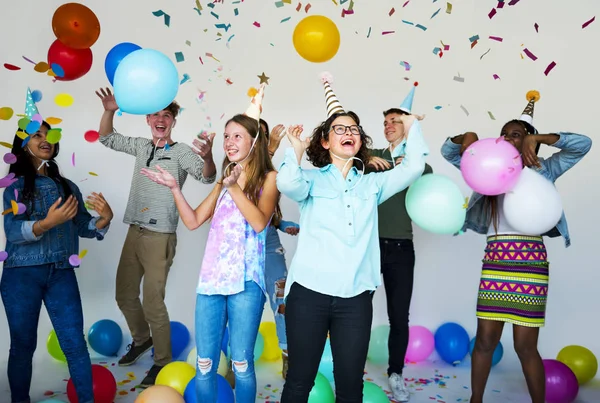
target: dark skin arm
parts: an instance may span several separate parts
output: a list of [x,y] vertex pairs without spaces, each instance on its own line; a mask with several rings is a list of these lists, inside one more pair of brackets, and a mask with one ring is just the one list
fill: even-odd
[[451,138],[451,141],[456,144],[461,144],[461,147],[460,154],[461,156],[464,152],[470,145],[479,140],[477,134],[473,132],[467,132],[465,133]]
[[560,137],[556,134],[539,134],[535,135],[528,135],[524,137],[522,144],[522,148],[521,152],[522,156],[523,164],[528,167],[541,167],[538,156],[536,155],[535,151],[538,144],[553,145],[558,141]]

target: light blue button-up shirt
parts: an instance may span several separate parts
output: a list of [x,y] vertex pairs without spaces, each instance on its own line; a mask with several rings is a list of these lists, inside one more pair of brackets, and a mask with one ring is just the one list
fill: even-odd
[[429,152],[421,131],[420,123],[415,121],[409,131],[404,161],[391,170],[364,175],[357,184],[361,174],[355,167],[351,168],[345,180],[337,167],[331,164],[319,169],[302,169],[292,148],[287,149],[284,160],[277,176],[277,186],[281,193],[298,202],[300,210],[300,229],[297,249],[290,266],[285,291],[286,298],[294,281],[318,293],[345,298],[353,297],[365,291],[374,291],[381,283],[377,206],[404,189],[421,176],[425,167],[425,157]]

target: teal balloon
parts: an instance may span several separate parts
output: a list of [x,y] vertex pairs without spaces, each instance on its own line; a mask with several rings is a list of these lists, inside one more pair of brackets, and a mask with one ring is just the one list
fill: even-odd
[[384,391],[377,385],[373,383],[365,381],[363,387],[363,403],[389,403],[390,401]]
[[461,230],[466,218],[465,198],[459,188],[452,180],[445,176],[436,174],[428,174],[421,177],[410,186],[406,196],[406,208],[409,215],[413,222],[423,229],[430,232],[438,234],[454,234]]
[[264,348],[264,339],[261,333],[259,332],[257,336],[257,337],[254,350],[254,360],[257,361],[262,355]]
[[387,364],[389,359],[388,342],[389,335],[390,331],[389,325],[382,325],[372,329],[367,358],[371,363],[378,364]]
[[314,382],[314,385],[309,395],[308,403],[335,403],[335,396],[332,388],[329,382],[325,376],[318,372]]

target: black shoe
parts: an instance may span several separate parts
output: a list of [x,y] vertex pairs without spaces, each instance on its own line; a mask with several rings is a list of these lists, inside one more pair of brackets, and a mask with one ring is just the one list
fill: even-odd
[[156,378],[160,371],[164,368],[163,366],[153,365],[139,386],[142,388],[146,388],[155,385]]
[[152,338],[150,337],[148,341],[139,346],[138,346],[133,342],[127,346],[128,351],[118,362],[119,366],[129,366],[133,364],[144,354],[150,350],[153,346]]

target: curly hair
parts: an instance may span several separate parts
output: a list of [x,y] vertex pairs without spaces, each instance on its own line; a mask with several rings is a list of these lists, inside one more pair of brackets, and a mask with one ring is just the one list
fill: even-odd
[[[329,151],[322,146],[321,141],[323,139],[329,141],[330,132],[332,123],[339,117],[347,116],[354,120],[360,129],[361,146],[355,157],[366,163],[369,159],[369,149],[372,144],[372,140],[364,131],[360,125],[360,119],[353,111],[338,113],[334,114],[315,128],[312,134],[310,143],[306,150],[308,159],[315,167],[320,168],[327,166],[331,163],[331,157]],[[352,164],[356,164],[355,159]]]

